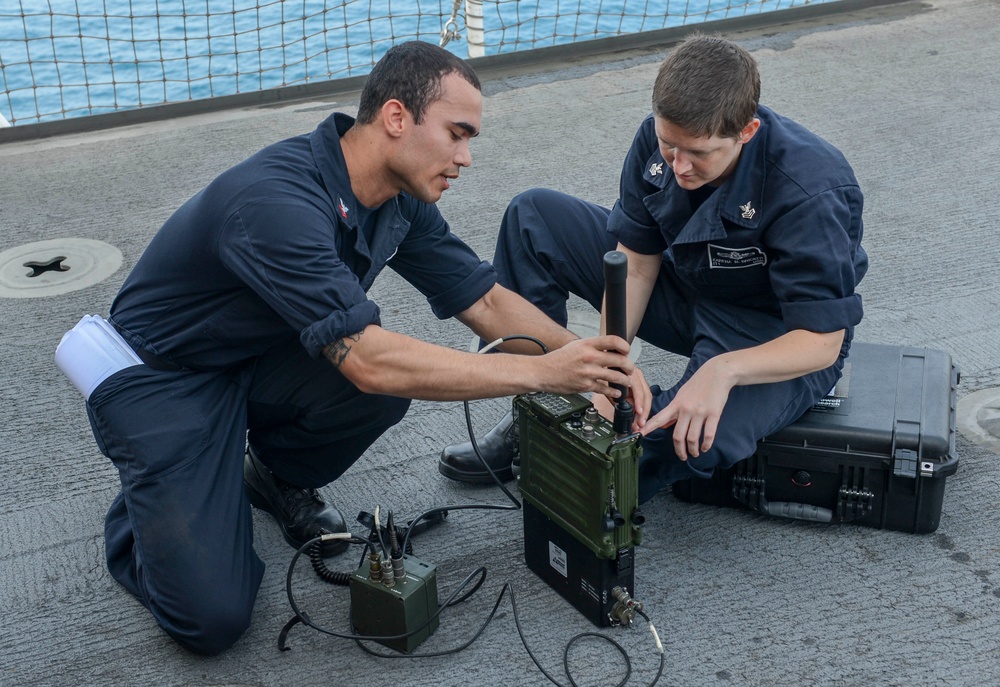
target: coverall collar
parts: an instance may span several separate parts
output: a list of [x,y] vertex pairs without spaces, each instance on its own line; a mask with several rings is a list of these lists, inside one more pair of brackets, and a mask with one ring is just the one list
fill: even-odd
[[722,219],[752,230],[759,226],[763,212],[762,202],[765,177],[765,154],[768,131],[767,122],[770,112],[762,106],[757,110],[762,123],[755,136],[743,146],[736,166],[730,177],[691,214],[689,191],[679,187],[658,149],[648,160],[643,175],[644,180],[661,189],[662,197],[654,204],[659,208],[673,208],[666,212],[653,212],[667,226],[674,225],[678,233],[672,243],[679,244],[724,239],[727,235]]
[[337,211],[343,224],[352,229],[358,229],[358,210],[359,202],[353,193],[341,145],[341,138],[354,124],[355,118],[342,113],[334,113],[321,123],[310,135],[310,141],[314,156],[325,187],[337,206]]

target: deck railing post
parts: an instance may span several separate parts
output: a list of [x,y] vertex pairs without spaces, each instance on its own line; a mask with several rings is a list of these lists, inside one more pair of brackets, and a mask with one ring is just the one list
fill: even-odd
[[470,58],[475,57],[481,57],[485,55],[484,21],[483,12],[483,4],[482,0],[466,0],[466,20],[468,55]]

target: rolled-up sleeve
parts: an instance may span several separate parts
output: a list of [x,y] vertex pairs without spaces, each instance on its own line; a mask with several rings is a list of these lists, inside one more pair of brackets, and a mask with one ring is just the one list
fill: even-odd
[[361,331],[371,324],[378,324],[380,320],[378,306],[372,301],[366,300],[356,304],[345,311],[337,311],[332,313],[327,317],[306,327],[301,331],[300,340],[308,352],[315,358],[319,357],[325,347],[332,342]]
[[428,298],[428,302],[436,317],[440,319],[446,319],[454,316],[470,307],[487,293],[496,283],[496,274],[494,268],[488,263],[481,261],[468,276],[447,290]]
[[447,319],[467,309],[484,296],[497,283],[496,273],[492,265],[480,259],[473,250],[452,232],[436,207],[410,199],[401,205],[401,210],[410,214],[410,230],[388,265],[421,292],[426,298],[436,318]]
[[861,246],[861,193],[857,186],[844,186],[825,191],[804,201],[785,213],[766,230],[765,242],[771,250],[772,261],[769,272],[772,288],[779,301],[783,319],[789,329],[803,329],[816,332],[830,332],[853,327],[861,321],[863,312],[861,296],[854,291],[867,266],[867,258]]

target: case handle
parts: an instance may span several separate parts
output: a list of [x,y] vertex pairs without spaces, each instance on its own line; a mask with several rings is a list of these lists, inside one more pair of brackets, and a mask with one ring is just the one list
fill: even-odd
[[833,520],[833,510],[808,504],[789,502],[768,502],[761,492],[758,506],[761,511],[773,516],[814,522],[829,523]]
[[745,475],[736,475],[733,480],[732,487],[732,496],[739,502],[752,510],[772,516],[814,522],[829,523],[833,522],[833,510],[809,504],[790,502],[769,502],[765,495],[765,483],[763,478],[756,478]]

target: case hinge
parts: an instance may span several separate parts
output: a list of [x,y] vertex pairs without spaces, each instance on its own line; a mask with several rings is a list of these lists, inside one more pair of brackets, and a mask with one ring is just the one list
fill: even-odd
[[742,471],[738,471],[733,477],[732,482],[732,496],[740,503],[748,506],[752,508],[759,502],[760,496],[764,493],[765,483],[764,478],[752,475]]
[[859,466],[845,466],[842,475],[842,484],[838,492],[837,511],[841,521],[845,522],[866,517],[871,514],[874,505],[875,495],[867,486],[866,479],[866,468]]
[[874,501],[874,494],[869,490],[864,488],[860,489],[842,486],[838,493],[838,512],[841,519],[845,521],[866,517],[872,512]]

